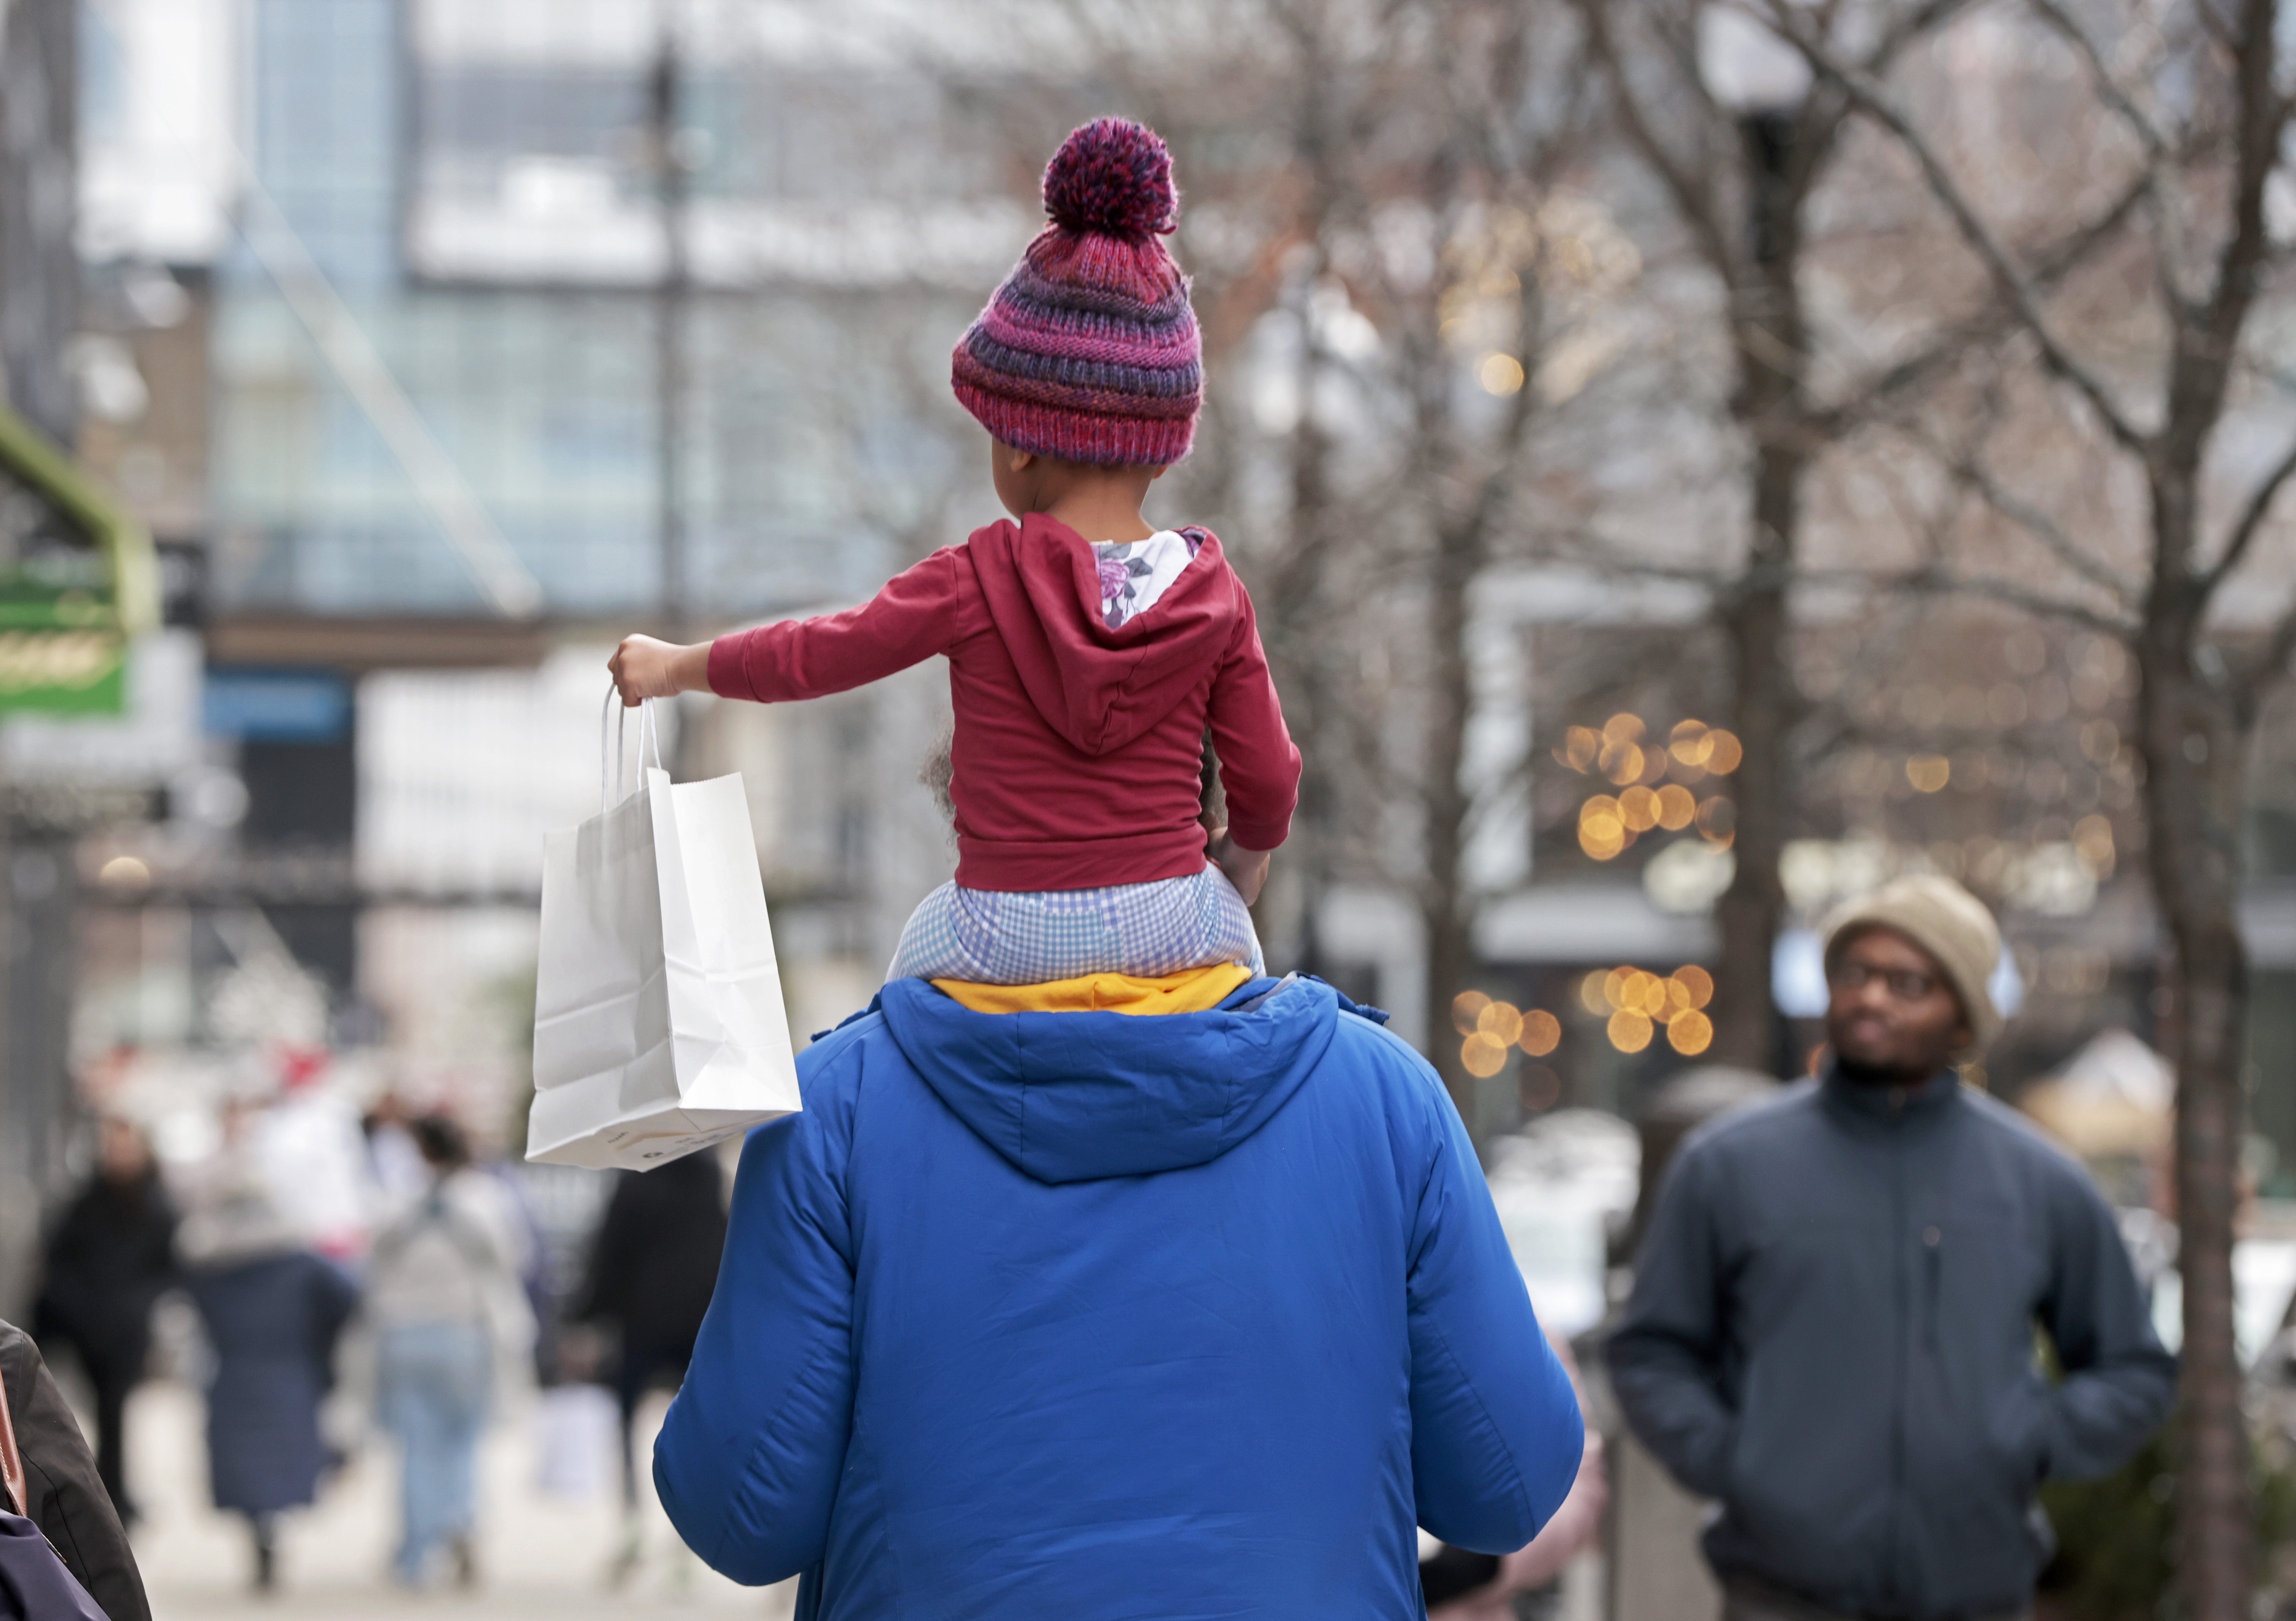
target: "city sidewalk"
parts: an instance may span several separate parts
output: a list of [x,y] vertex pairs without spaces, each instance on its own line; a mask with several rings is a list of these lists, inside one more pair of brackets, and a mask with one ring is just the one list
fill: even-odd
[[[398,1466],[389,1442],[378,1436],[332,1482],[316,1506],[284,1518],[279,1541],[280,1590],[266,1600],[250,1592],[250,1555],[244,1522],[213,1510],[207,1493],[203,1406],[196,1393],[176,1382],[153,1382],[136,1394],[129,1419],[131,1488],[146,1515],[133,1538],[158,1621],[260,1616],[281,1621],[356,1621],[419,1615],[440,1621],[506,1617],[651,1616],[668,1610],[781,1619],[793,1613],[795,1583],[759,1592],[737,1586],[705,1568],[682,1548],[649,1491],[642,1521],[644,1554],[637,1571],[619,1591],[609,1591],[606,1576],[623,1535],[616,1494],[610,1486],[585,1502],[551,1498],[538,1492],[531,1403],[490,1432],[481,1457],[479,1545],[481,1584],[475,1592],[403,1593],[388,1585],[384,1574],[397,1531]],[[642,1420],[641,1445],[648,1449],[664,1403],[659,1398]]]
[[[158,1621],[380,1621],[420,1617],[430,1621],[502,1621],[696,1614],[786,1621],[794,1614],[795,1582],[760,1591],[739,1587],[709,1571],[682,1547],[647,1487],[642,1521],[644,1556],[636,1574],[619,1590],[608,1590],[606,1573],[621,1544],[621,1516],[611,1487],[584,1502],[552,1498],[538,1492],[531,1404],[492,1430],[481,1455],[479,1541],[481,1584],[475,1592],[401,1593],[384,1578],[397,1529],[398,1466],[390,1444],[379,1436],[332,1482],[316,1505],[282,1521],[279,1591],[263,1600],[250,1592],[250,1555],[244,1522],[213,1510],[207,1493],[203,1405],[196,1393],[176,1381],[152,1381],[135,1395],[129,1419],[131,1488],[145,1513],[133,1540]],[[1604,1584],[1599,1557],[1591,1551],[1565,1572],[1559,1621],[1595,1621]],[[641,1414],[641,1458],[647,1456],[667,1399],[660,1396]]]

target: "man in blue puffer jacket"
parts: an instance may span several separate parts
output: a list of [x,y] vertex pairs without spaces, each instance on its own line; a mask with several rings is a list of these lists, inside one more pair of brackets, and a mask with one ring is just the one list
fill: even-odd
[[655,1482],[678,1532],[716,1569],[751,1584],[802,1574],[800,1617],[1327,1618],[1420,1616],[1414,1524],[1453,1545],[1500,1553],[1528,1543],[1564,1497],[1580,1461],[1582,1425],[1570,1384],[1543,1339],[1464,1129],[1431,1069],[1411,1049],[1319,981],[1249,983],[1204,1012],[972,1011],[921,980],[888,983],[876,1006],[800,1057],[805,1112],[754,1131],[743,1151],[719,1282],[686,1379],[656,1444]]

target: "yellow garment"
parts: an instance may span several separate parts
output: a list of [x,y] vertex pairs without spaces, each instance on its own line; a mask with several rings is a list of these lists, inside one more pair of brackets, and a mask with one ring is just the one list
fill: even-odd
[[1226,964],[1151,978],[1109,973],[1037,984],[1004,986],[939,978],[931,983],[971,1011],[988,1014],[1103,1010],[1137,1015],[1170,1014],[1210,1010],[1253,977],[1250,970],[1242,964]]

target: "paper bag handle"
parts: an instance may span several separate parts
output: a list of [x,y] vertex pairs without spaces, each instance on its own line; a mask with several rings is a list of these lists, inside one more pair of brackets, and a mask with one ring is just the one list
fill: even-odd
[[[623,762],[626,751],[624,728],[629,707],[618,703],[618,689],[610,686],[602,714],[601,735],[601,784],[602,812],[626,796],[624,791]],[[662,767],[658,730],[648,699],[640,703],[639,762],[642,772],[648,747],[652,747],[653,766]],[[612,738],[609,742],[609,718]]]

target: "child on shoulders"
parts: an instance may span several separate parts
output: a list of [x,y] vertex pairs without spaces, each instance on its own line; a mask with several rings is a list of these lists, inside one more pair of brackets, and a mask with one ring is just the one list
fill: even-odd
[[[1208,530],[1154,528],[1140,514],[1152,482],[1187,452],[1201,399],[1201,348],[1185,280],[1161,243],[1177,213],[1168,152],[1145,127],[1105,118],[1074,131],[1046,169],[1044,195],[1050,220],[955,350],[952,383],[960,400],[988,431],[994,486],[1013,521],[990,524],[897,576],[869,603],[840,613],[769,625],[683,647],[634,635],[610,662],[625,704],[691,690],[775,703],[849,690],[939,654],[949,660],[955,724],[951,784],[959,857],[955,880],[927,896],[906,927],[888,975],[1014,986],[1114,973],[1148,978],[1231,963],[1259,972],[1262,959],[1249,912],[1295,809],[1301,761],[1284,724],[1247,593]],[[1219,765],[1230,819],[1209,842],[1200,820],[1201,749],[1208,732]]]

